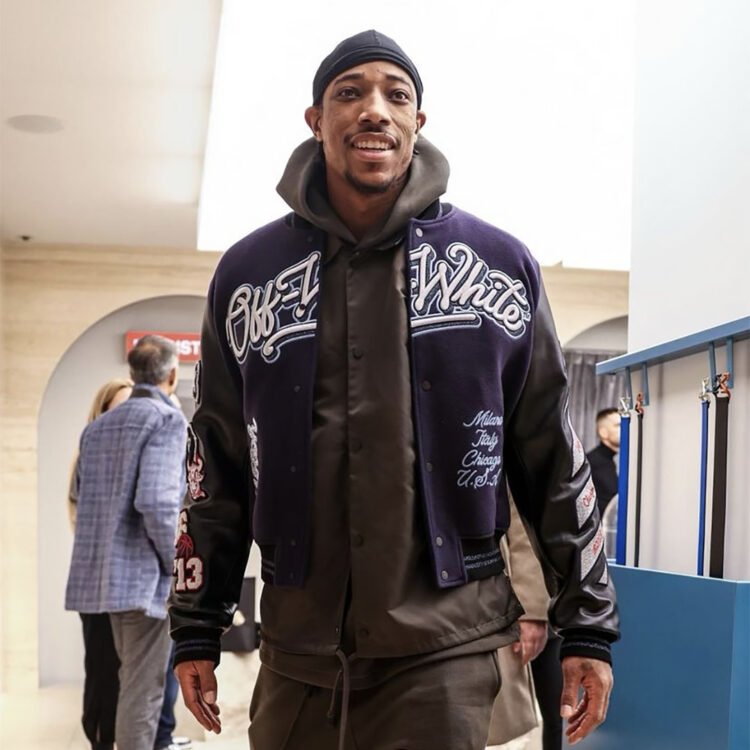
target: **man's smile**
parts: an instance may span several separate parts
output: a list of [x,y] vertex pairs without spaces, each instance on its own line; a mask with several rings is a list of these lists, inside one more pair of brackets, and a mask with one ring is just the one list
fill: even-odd
[[385,158],[389,151],[393,151],[398,145],[394,137],[385,133],[377,133],[369,132],[367,133],[359,133],[351,138],[349,144],[357,153],[357,155],[369,159],[380,159]]

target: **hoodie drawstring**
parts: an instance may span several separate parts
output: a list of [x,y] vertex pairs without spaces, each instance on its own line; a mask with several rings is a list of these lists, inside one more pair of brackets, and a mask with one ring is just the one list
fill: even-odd
[[339,683],[343,679],[343,687],[341,699],[341,718],[339,732],[338,750],[344,750],[345,746],[348,715],[348,708],[350,693],[350,675],[349,662],[346,656],[342,650],[336,649],[336,655],[341,663],[341,668],[337,674],[333,687],[331,701],[327,715],[327,717],[333,724],[336,719],[336,701]]

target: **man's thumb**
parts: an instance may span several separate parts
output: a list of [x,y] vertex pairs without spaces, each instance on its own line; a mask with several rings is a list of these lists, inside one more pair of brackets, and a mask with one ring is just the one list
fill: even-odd
[[214,671],[214,664],[209,661],[202,661],[197,664],[201,690],[205,701],[210,704],[214,704],[217,699],[217,682]]
[[561,699],[560,715],[564,720],[573,715],[577,703],[578,683],[568,675],[564,675],[564,684]]

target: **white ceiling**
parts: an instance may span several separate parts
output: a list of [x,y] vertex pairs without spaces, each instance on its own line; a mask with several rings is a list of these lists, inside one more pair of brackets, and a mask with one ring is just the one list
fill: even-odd
[[[39,242],[196,247],[197,212],[221,6],[221,0],[0,0],[0,236],[5,242],[26,234]],[[6,123],[9,118],[21,115],[44,115],[62,120],[63,130],[50,133],[19,132]]]

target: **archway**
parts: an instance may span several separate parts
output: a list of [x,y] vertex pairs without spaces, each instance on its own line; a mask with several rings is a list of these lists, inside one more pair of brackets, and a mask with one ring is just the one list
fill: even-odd
[[[129,330],[154,330],[184,332],[199,332],[206,298],[195,295],[171,295],[142,300],[118,309],[97,321],[75,340],[59,361],[45,389],[38,420],[39,586],[39,686],[82,680],[83,674],[83,650],[80,621],[77,613],[64,612],[64,595],[73,538],[67,515],[67,493],[72,460],[95,392],[107,380],[128,375],[125,354],[125,333]],[[177,393],[189,413],[193,413],[190,398],[192,383],[192,364],[181,364],[180,369],[181,382]]]
[[620,396],[624,395],[624,377],[620,374],[599,376],[595,374],[595,364],[623,353],[627,350],[627,336],[628,316],[619,316],[598,323],[579,333],[563,346],[570,390],[569,409],[571,420],[586,450],[590,450],[598,444],[594,417],[600,409],[616,407]]

